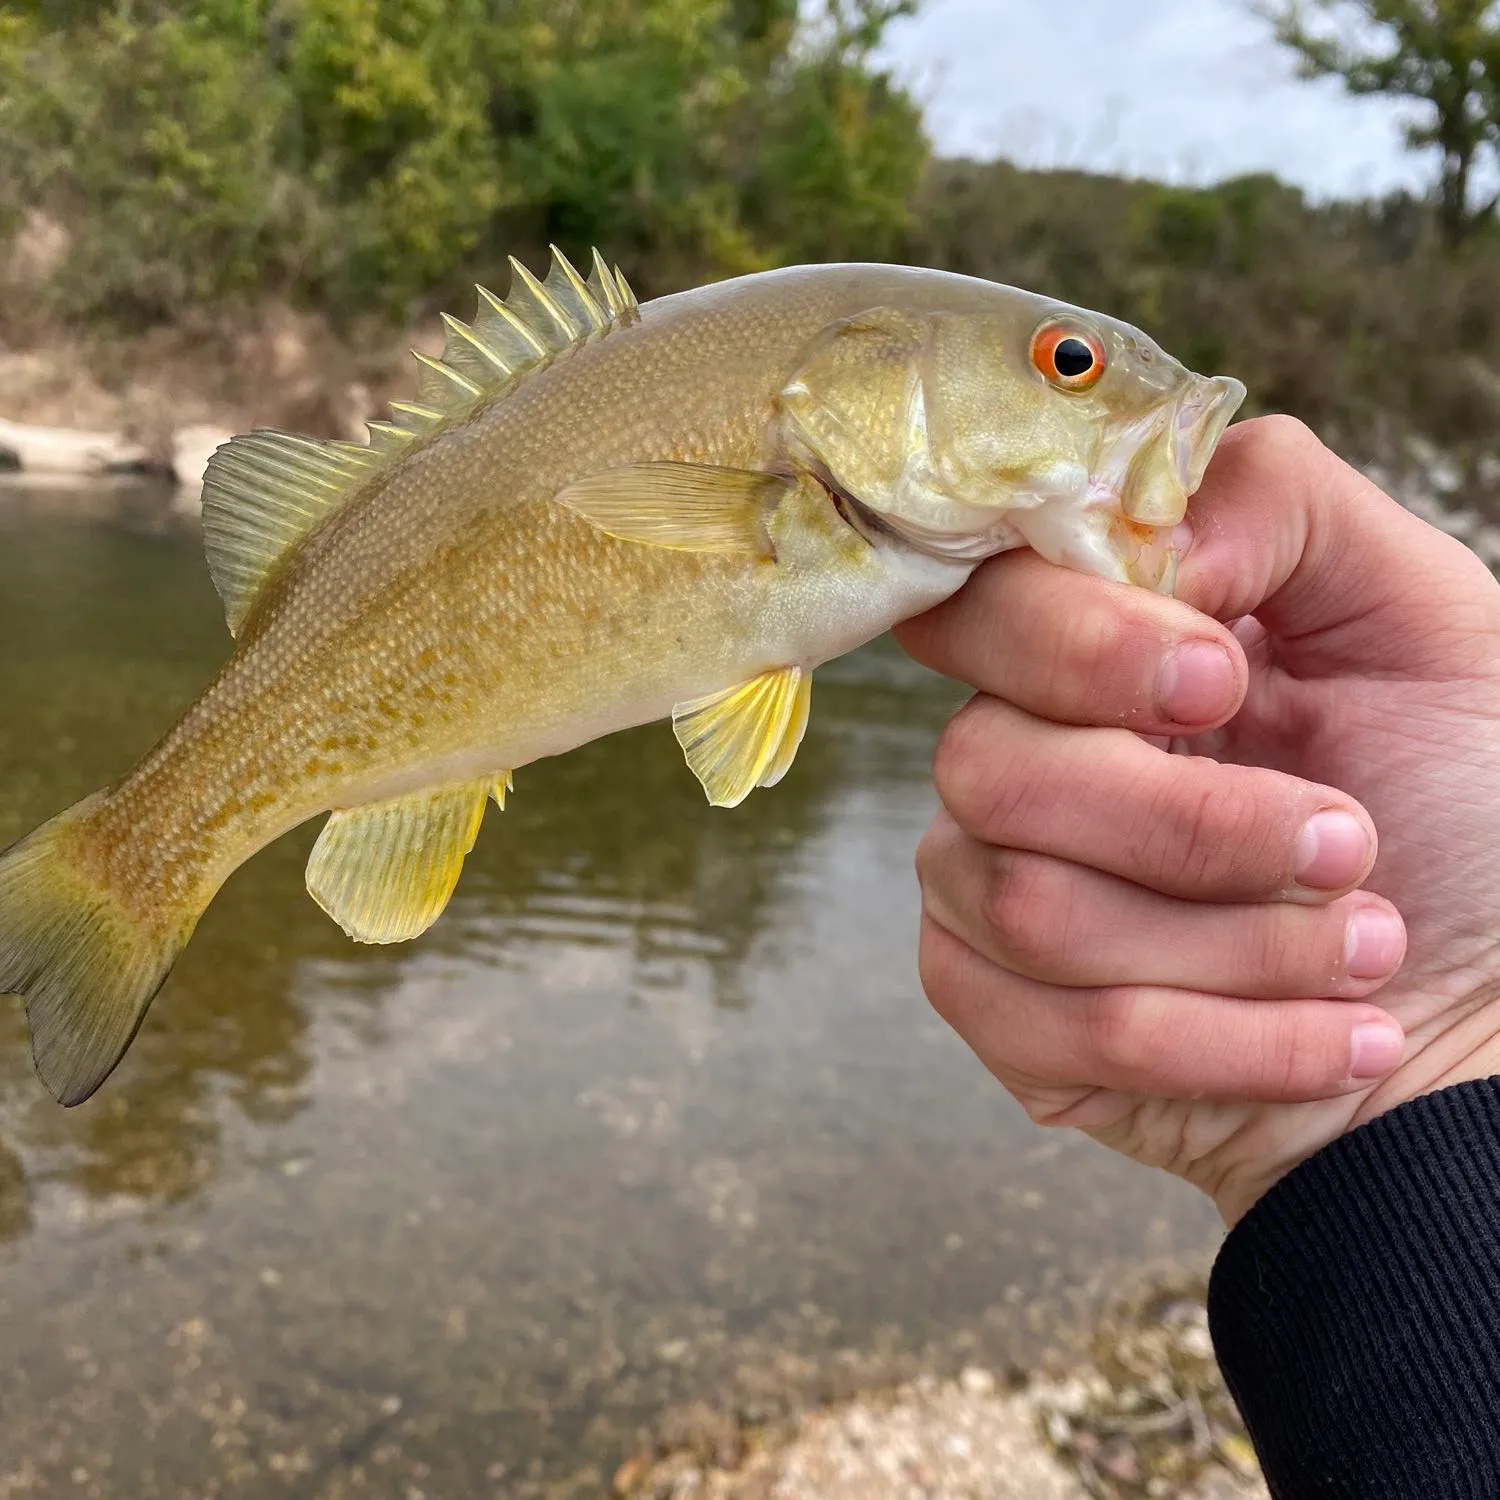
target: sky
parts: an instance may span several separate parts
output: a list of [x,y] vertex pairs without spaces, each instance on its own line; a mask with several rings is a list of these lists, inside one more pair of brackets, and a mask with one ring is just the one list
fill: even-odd
[[1294,59],[1270,39],[1268,24],[1251,13],[1245,0],[927,0],[915,18],[894,24],[882,56],[926,103],[928,127],[941,153],[1004,157],[1028,166],[1069,166],[1197,184],[1251,171],[1272,170],[1317,198],[1362,196],[1430,181],[1431,166],[1405,149],[1400,129],[1406,107],[1391,100],[1350,98],[1335,80],[1304,81],[1294,77]]

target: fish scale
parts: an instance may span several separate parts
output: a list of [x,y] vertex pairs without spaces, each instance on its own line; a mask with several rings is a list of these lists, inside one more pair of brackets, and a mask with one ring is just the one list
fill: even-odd
[[[443,356],[418,359],[418,389],[358,446],[262,432],[234,439],[210,460],[204,488],[204,543],[236,645],[214,681],[133,770],[0,855],[0,988],[26,995],[38,1073],[65,1104],[88,1098],[119,1060],[199,917],[230,872],[282,832],[328,811],[307,875],[311,894],[357,941],[409,941],[442,914],[491,798],[501,804],[516,769],[633,725],[667,718],[711,802],[728,808],[789,772],[808,719],[812,671],[957,590],[984,555],[1027,543],[1060,563],[1155,587],[1170,568],[1168,536],[1244,388],[1192,375],[1128,325],[1038,295],[947,273],[895,266],[809,266],[739,278],[642,304],[596,251],[586,281],[557,251],[545,282],[517,266],[505,301],[481,289],[471,323],[446,318]],[[1070,371],[1048,368],[1044,353],[1068,339]],[[1077,373],[1079,341],[1098,353],[1092,380]]]

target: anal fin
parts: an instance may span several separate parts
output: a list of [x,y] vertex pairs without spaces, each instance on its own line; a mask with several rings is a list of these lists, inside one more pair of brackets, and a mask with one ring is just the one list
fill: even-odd
[[308,893],[356,941],[379,944],[407,941],[421,934],[442,914],[456,886],[466,856],[474,845],[488,798],[504,784],[504,779],[489,779],[332,813],[315,846],[306,871]]
[[796,666],[771,670],[735,687],[674,706],[673,728],[691,769],[700,780],[712,806],[737,806],[757,786],[773,786],[789,770],[805,731],[810,709],[811,674]]

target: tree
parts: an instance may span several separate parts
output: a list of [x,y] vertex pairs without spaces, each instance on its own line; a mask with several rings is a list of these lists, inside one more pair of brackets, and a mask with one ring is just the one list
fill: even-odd
[[74,318],[169,320],[190,306],[275,294],[349,318],[369,313],[408,318],[433,299],[453,306],[474,279],[507,283],[506,251],[535,262],[552,240],[579,256],[598,243],[645,296],[792,259],[883,258],[898,250],[928,151],[917,106],[875,58],[883,34],[915,1],[909,0],[635,0],[0,0],[0,255],[31,209],[62,225],[73,247],[48,279],[46,297]]
[[1263,0],[1254,7],[1273,22],[1278,40],[1297,52],[1301,77],[1340,77],[1349,92],[1359,95],[1385,95],[1418,100],[1428,107],[1427,117],[1408,126],[1407,141],[1415,149],[1437,148],[1441,158],[1438,182],[1438,220],[1446,244],[1456,246],[1496,215],[1500,194],[1475,198],[1475,168],[1500,160],[1500,5],[1491,0]]

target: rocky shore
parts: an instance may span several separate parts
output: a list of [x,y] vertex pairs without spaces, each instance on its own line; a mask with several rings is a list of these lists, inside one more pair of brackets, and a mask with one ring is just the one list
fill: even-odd
[[140,474],[171,478],[193,503],[210,453],[233,435],[260,427],[280,427],[312,435],[365,441],[365,422],[411,388],[409,347],[436,354],[441,348],[441,328],[414,329],[408,340],[393,340],[387,329],[336,334],[322,318],[269,304],[254,310],[189,321],[134,337],[61,333],[25,348],[0,348],[0,471],[19,473],[31,484]]
[[946,1379],[931,1374],[772,1426],[739,1423],[706,1411],[680,1414],[665,1426],[655,1447],[628,1460],[614,1475],[614,1494],[627,1500],[961,1500],[1266,1500],[1254,1454],[1212,1355],[1201,1281],[1158,1285],[1116,1306],[1102,1319],[1083,1363],[1020,1380],[1004,1379],[973,1365]]

